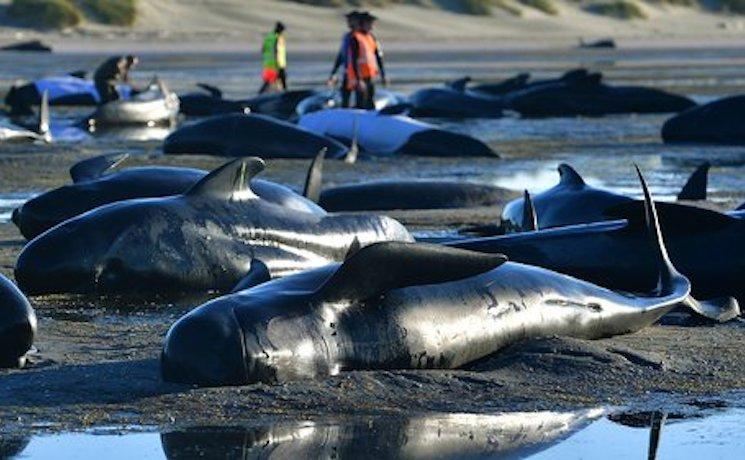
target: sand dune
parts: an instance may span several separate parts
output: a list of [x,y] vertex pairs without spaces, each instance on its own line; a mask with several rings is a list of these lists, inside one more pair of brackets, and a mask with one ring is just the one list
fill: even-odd
[[[723,43],[745,40],[745,21],[736,16],[728,16],[661,4],[642,3],[649,18],[645,20],[620,20],[588,13],[580,8],[577,3],[556,1],[560,11],[557,16],[550,16],[529,7],[519,6],[523,15],[519,17],[495,7],[491,16],[471,16],[423,6],[397,5],[374,9],[379,18],[378,32],[387,42],[416,43],[426,47],[428,43],[467,42],[491,47],[519,43],[554,43],[563,45],[576,42],[579,37],[593,38],[610,36],[643,44],[651,39],[679,41],[687,38],[693,43],[701,43],[701,39]],[[123,40],[140,43],[141,47],[153,46],[153,40],[157,38],[157,46],[178,48],[193,46],[224,49],[255,41],[279,19],[286,23],[295,48],[324,48],[336,41],[343,30],[343,15],[346,9],[314,7],[283,0],[140,0],[140,17],[132,29],[108,27],[97,24],[87,24],[66,33],[41,34],[44,38],[70,47],[83,46],[89,38],[94,38],[98,47],[115,46]],[[13,27],[0,14],[0,41],[8,41],[18,37],[39,36],[39,33]],[[0,0],[0,7],[10,1]]]

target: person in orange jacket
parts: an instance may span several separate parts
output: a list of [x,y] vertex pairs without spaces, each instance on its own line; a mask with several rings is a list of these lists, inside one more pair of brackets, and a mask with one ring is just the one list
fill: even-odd
[[358,17],[359,25],[358,29],[354,31],[350,37],[346,72],[347,88],[355,92],[356,98],[356,107],[364,109],[374,109],[375,84],[373,79],[380,75],[383,86],[387,86],[382,51],[380,44],[372,33],[373,25],[377,18],[368,12],[361,12]]

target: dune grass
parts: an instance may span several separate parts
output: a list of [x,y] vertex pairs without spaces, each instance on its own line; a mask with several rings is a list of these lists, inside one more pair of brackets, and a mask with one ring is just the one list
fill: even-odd
[[68,0],[13,0],[7,10],[8,17],[30,27],[49,29],[59,29],[78,25],[82,19],[82,15],[75,6]]
[[84,12],[93,17],[91,18],[105,24],[125,26],[131,26],[135,21],[137,17],[137,7],[136,0],[77,0],[77,3]]
[[606,3],[593,3],[587,6],[587,10],[595,14],[629,20],[634,19],[647,19],[647,15],[644,11],[638,4],[628,0],[616,0]]
[[552,0],[519,0],[521,3],[534,9],[536,9],[548,15],[555,16],[559,14],[559,10],[556,5]]

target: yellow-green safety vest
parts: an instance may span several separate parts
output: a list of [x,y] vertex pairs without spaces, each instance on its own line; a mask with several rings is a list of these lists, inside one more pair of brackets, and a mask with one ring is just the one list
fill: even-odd
[[284,37],[276,32],[272,32],[266,35],[263,46],[263,68],[278,70],[276,69],[286,68],[286,51]]

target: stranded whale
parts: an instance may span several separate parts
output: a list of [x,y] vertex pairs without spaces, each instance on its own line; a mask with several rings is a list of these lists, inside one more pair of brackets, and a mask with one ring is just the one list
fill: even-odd
[[244,156],[248,154],[258,154],[266,158],[313,158],[319,150],[326,148],[328,158],[342,158],[348,153],[347,147],[335,140],[319,135],[290,123],[274,119],[268,116],[251,114],[230,114],[212,117],[194,124],[182,127],[169,135],[164,141],[163,152],[169,154],[207,154],[225,156]]
[[300,117],[298,125],[318,134],[342,140],[346,145],[356,141],[361,153],[371,156],[413,155],[426,156],[498,156],[490,147],[475,138],[443,129],[402,115],[385,115],[378,112],[355,109],[339,109],[314,112]]
[[364,247],[340,264],[333,264],[270,282],[214,300],[188,313],[173,325],[166,336],[161,361],[162,374],[167,381],[213,385],[233,385],[323,377],[354,369],[455,368],[483,357],[519,340],[551,335],[597,338],[632,332],[648,326],[689,297],[690,282],[675,270],[668,258],[656,218],[655,209],[646,189],[647,211],[654,256],[659,266],[659,288],[647,298],[618,293],[556,272],[511,262],[500,255],[482,254],[439,246],[390,242]]
[[322,215],[290,209],[261,198],[246,184],[263,169],[265,163],[257,158],[235,160],[211,172],[183,194],[168,197],[127,200],[106,205],[62,223],[31,241],[20,254],[15,271],[20,288],[28,294],[72,292],[180,293],[190,291],[228,290],[259,261],[267,267],[272,276],[282,276],[342,259],[355,239],[364,244],[388,240],[412,241],[409,233],[396,220],[375,216],[346,216]]
[[[181,194],[207,175],[207,171],[199,169],[180,167],[154,166],[133,167],[117,171],[111,171],[127,158],[128,154],[110,154],[84,160],[74,165],[70,171],[73,183],[46,192],[28,201],[14,211],[12,217],[13,222],[27,239],[32,239],[57,224],[88,211],[106,204],[136,198],[159,197]],[[318,214],[325,213],[319,206],[297,194],[288,188],[276,183],[260,179],[253,179],[250,185],[259,198],[291,209]]]
[[0,368],[15,367],[24,367],[27,353],[31,348],[36,334],[37,320],[34,311],[26,298],[10,280],[0,274]]

